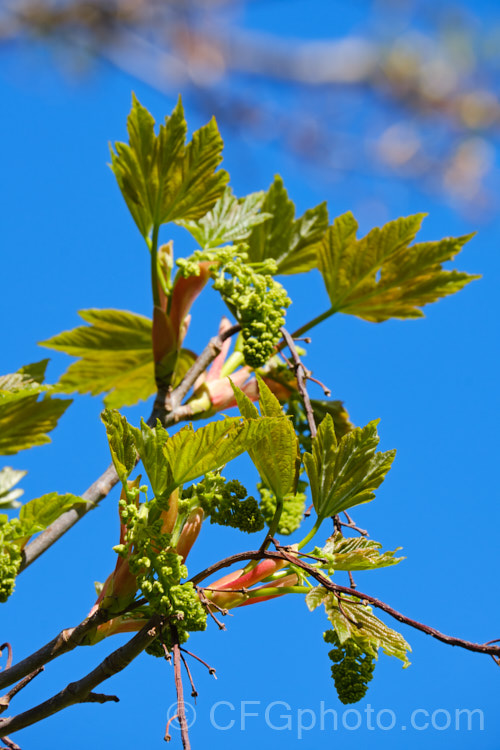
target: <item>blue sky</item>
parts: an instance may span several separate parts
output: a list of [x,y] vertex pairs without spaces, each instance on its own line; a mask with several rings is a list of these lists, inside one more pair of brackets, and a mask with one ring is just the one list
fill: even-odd
[[[225,165],[237,194],[265,188],[279,172],[300,212],[326,198],[332,216],[383,197],[388,218],[426,211],[422,240],[480,230],[456,262],[459,269],[484,275],[459,294],[427,308],[425,320],[372,325],[344,315],[331,318],[315,331],[307,363],[346,405],[356,425],[380,417],[381,448],[399,450],[394,466],[374,502],[353,512],[356,521],[389,550],[401,545],[407,559],[397,567],[356,576],[359,589],[379,597],[406,614],[451,634],[479,642],[500,637],[497,589],[499,512],[497,481],[497,328],[493,305],[498,293],[498,221],[478,224],[411,186],[364,181],[365,203],[350,183],[320,181],[314,172],[284,156],[278,145],[240,140],[225,132]],[[78,324],[77,309],[111,307],[151,314],[148,256],[108,168],[108,141],[123,139],[132,88],[159,121],[173,109],[176,96],[166,97],[104,64],[82,81],[62,73],[42,47],[12,46],[1,51],[0,86],[3,114],[0,122],[3,187],[2,210],[2,347],[0,371],[9,372],[47,355],[35,343]],[[497,749],[500,732],[497,702],[499,673],[491,659],[445,646],[406,627],[400,629],[412,646],[411,667],[403,671],[397,662],[381,654],[367,698],[344,717],[332,683],[323,632],[328,623],[322,611],[308,612],[301,596],[243,609],[230,619],[223,634],[213,627],[191,638],[191,648],[217,668],[217,682],[194,664],[193,671],[200,695],[191,734],[194,748],[209,740],[223,748],[273,744],[278,750],[300,740],[299,747],[321,749],[338,742],[347,750],[368,741],[373,748],[421,747]],[[115,563],[111,546],[117,542],[116,491],[19,579],[15,596],[3,608],[1,639],[12,641],[16,660],[83,618],[94,602],[93,581],[105,579]],[[100,746],[161,748],[167,709],[175,701],[172,668],[144,654],[126,671],[102,687],[121,696],[120,704],[76,706],[14,737],[24,749]],[[97,398],[78,397],[47,446],[6,459],[3,463],[30,471],[23,483],[26,499],[52,491],[81,493],[110,462]],[[81,649],[53,663],[12,705],[18,711],[44,699],[87,672],[121,641],[118,637],[91,649]],[[291,329],[325,309],[326,299],[319,274],[286,280],[294,302],[289,314]],[[231,530],[207,527],[189,560],[191,573],[236,550],[241,542]],[[199,351],[217,327],[223,307],[209,293],[197,303],[187,345]],[[285,31],[298,36],[320,33],[310,18],[302,27],[303,9],[287,16]],[[247,20],[249,26],[278,29],[278,2],[271,13],[257,12]],[[476,714],[471,731],[455,728],[456,709],[481,710],[483,729]],[[53,355],[47,377],[54,382],[69,364],[63,355]],[[196,128],[204,121],[187,96],[185,103],[189,127]],[[178,255],[193,249],[188,237],[177,229],[173,234]],[[253,476],[247,464],[239,460],[232,475],[250,483]],[[321,707],[338,711],[339,729],[333,730],[330,713],[321,728]],[[125,411],[136,424],[150,409],[149,403]],[[369,209],[359,217],[363,232],[377,219]],[[241,728],[241,703],[244,711],[257,713]],[[410,714],[421,709],[415,721],[426,730],[410,727]],[[317,723],[299,737],[300,716],[303,724]],[[236,721],[230,730],[216,729],[210,716],[221,726]],[[371,709],[373,730],[366,719]],[[256,546],[250,537],[244,547]]]

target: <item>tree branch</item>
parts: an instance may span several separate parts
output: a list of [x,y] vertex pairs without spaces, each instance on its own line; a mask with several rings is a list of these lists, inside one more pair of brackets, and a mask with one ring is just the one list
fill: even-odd
[[[97,696],[92,694],[93,689],[99,684],[125,668],[157,637],[162,621],[161,616],[155,615],[146,624],[130,641],[110,654],[90,673],[78,681],[69,684],[61,691],[46,701],[31,709],[16,716],[0,720],[0,735],[4,735],[6,732],[13,733],[42,720],[58,712],[71,705],[89,700],[93,702],[98,700]],[[115,699],[105,695],[106,701]]]
[[269,558],[278,560],[283,559],[304,570],[327,590],[335,594],[341,593],[350,595],[359,599],[361,603],[366,602],[383,611],[400,622],[433,637],[442,642],[452,646],[456,646],[471,651],[500,657],[500,645],[494,645],[490,642],[485,644],[471,642],[466,640],[444,634],[432,627],[414,620],[399,612],[387,604],[370,595],[360,592],[356,589],[335,584],[318,570],[295,555],[291,554],[281,548],[275,551],[265,550],[258,550],[235,554],[220,561],[210,566],[192,578],[191,582],[196,585],[206,578],[218,571],[233,564],[247,560],[259,560],[265,558]]
[[55,638],[35,652],[16,664],[0,672],[0,690],[5,688],[60,656],[79,646],[90,632],[99,625],[116,616],[116,613],[109,614],[105,609],[100,608],[75,627],[62,630]]
[[181,669],[181,655],[177,628],[172,624],[169,625],[172,636],[173,646],[174,678],[177,696],[178,717],[179,721],[182,742],[184,750],[191,750],[188,732],[188,726],[185,711],[183,687]]

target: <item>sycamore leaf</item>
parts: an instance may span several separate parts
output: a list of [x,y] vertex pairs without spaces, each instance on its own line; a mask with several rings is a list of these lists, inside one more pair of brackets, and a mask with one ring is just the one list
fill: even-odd
[[374,497],[374,491],[382,482],[390,468],[396,451],[376,452],[379,439],[376,427],[377,421],[370,422],[366,427],[353,429],[337,442],[332,417],[328,414],[319,426],[317,435],[312,442],[312,453],[304,453],[304,465],[309,478],[313,503],[319,518],[323,519],[332,516],[359,504],[371,501]]
[[14,509],[20,507],[21,503],[17,500],[25,491],[21,489],[12,489],[28,472],[21,470],[16,470],[10,467],[4,467],[0,472],[0,507],[3,509]]
[[89,393],[93,395],[110,392],[104,399],[105,406],[112,408],[134,405],[141,399],[146,400],[156,391],[152,350],[152,324],[150,319],[130,312],[108,309],[100,310],[92,309],[79,312],[80,317],[92,325],[79,327],[62,333],[40,343],[44,346],[81,358],[70,366],[59,382],[59,387],[67,392]]
[[304,272],[317,267],[317,247],[328,225],[328,214],[326,202],[308,210],[300,219],[294,219],[295,209],[293,202],[289,200],[281,178],[277,176],[267,192],[261,210],[273,217],[253,229],[248,241],[250,262],[258,262],[269,258],[276,259],[279,274],[294,274]]
[[329,538],[319,555],[327,555],[334,570],[353,571],[367,570],[385,567],[399,563],[403,558],[394,558],[395,553],[401,549],[400,547],[393,551],[380,552],[382,545],[378,542],[362,537],[345,537],[337,531],[333,536]]
[[[47,433],[54,429],[59,419],[68,407],[72,400],[52,399],[49,393],[55,389],[51,386],[44,386],[39,381],[43,380],[47,359],[42,362],[26,366],[17,372],[0,378],[0,455],[11,455],[28,448],[50,442]],[[38,397],[41,393],[45,394],[42,400],[38,402]]]
[[360,240],[355,239],[358,225],[351,213],[346,213],[336,219],[326,232],[318,248],[319,265],[331,303],[332,311],[352,314],[371,322],[380,322],[393,318],[414,318],[423,316],[421,307],[459,290],[472,280],[480,277],[456,271],[443,271],[442,263],[453,259],[472,235],[411,245],[421,225],[424,214],[418,214],[390,222],[380,229],[376,228]]
[[127,481],[137,462],[137,457],[133,429],[124,417],[117,410],[105,409],[100,416],[105,425],[111,454],[114,465],[119,478],[123,485],[127,487]]
[[254,226],[262,223],[272,216],[261,211],[265,195],[264,191],[253,193],[241,199],[236,198],[228,186],[211,211],[197,221],[179,221],[178,223],[188,230],[203,250],[216,248],[229,243],[236,243],[248,238]]
[[70,494],[66,494],[60,495],[56,492],[52,492],[41,497],[34,499],[23,505],[20,511],[19,518],[21,525],[21,532],[23,535],[21,546],[22,548],[32,535],[45,529],[59,517],[62,513],[79,504],[85,504],[85,500],[77,496]]
[[163,447],[163,453],[169,464],[172,480],[163,493],[167,496],[177,487],[222,466],[251,448],[254,443],[260,440],[273,429],[278,420],[271,418],[244,420],[237,418],[226,418],[220,421],[211,423],[195,431],[191,425],[186,426],[167,440]]
[[164,497],[164,494],[167,487],[172,484],[172,475],[169,464],[164,455],[163,448],[169,438],[167,431],[163,427],[158,419],[156,428],[151,428],[141,419],[141,429],[131,428],[135,443],[136,450],[140,457],[147,475],[149,479],[152,491],[155,497],[160,499]]
[[352,638],[364,652],[378,659],[378,650],[381,649],[386,655],[395,657],[403,661],[403,667],[408,667],[410,663],[406,653],[412,649],[401,634],[387,626],[372,613],[372,608],[358,598],[346,595],[342,596],[341,608],[337,597],[329,592],[324,599],[327,615],[335,630],[341,643]]
[[214,119],[193,134],[192,140],[185,146],[187,130],[181,98],[171,115],[160,128],[157,136],[154,129],[155,120],[133,95],[132,108],[127,121],[129,143],[115,143],[115,151],[111,150],[112,168],[125,201],[142,235],[147,238],[151,228],[170,221],[195,220],[205,215],[223,192],[229,177],[224,170],[215,171],[222,160],[223,143]]
[[[248,448],[248,452],[264,483],[281,500],[290,494],[294,494],[296,490],[300,465],[300,456],[298,440],[290,419],[284,416],[280,403],[259,375],[256,375],[259,387],[259,400],[262,414],[262,418],[273,419],[275,424],[270,424],[269,429],[258,442]],[[247,419],[254,419],[259,416],[257,408],[243,392],[232,383],[233,390],[241,415]]]

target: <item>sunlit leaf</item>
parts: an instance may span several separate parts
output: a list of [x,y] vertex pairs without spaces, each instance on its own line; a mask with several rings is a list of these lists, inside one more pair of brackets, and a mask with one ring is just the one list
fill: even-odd
[[112,168],[125,201],[142,235],[147,237],[153,225],[157,226],[170,221],[199,219],[210,210],[223,192],[229,178],[224,170],[215,171],[220,163],[223,144],[214,119],[194,133],[191,141],[186,145],[187,126],[180,98],[172,113],[159,128],[158,136],[154,131],[155,121],[151,115],[134,96],[131,110],[127,123],[129,143],[115,143],[115,151],[111,151]]
[[378,650],[381,649],[386,655],[395,657],[403,661],[403,667],[408,667],[410,663],[406,653],[412,649],[401,634],[390,628],[373,614],[372,608],[354,596],[342,595],[341,605],[335,595],[328,592],[324,601],[328,618],[336,631],[341,644],[351,637],[365,653],[371,654],[374,658],[378,658]]
[[77,496],[70,494],[59,495],[57,492],[53,492],[32,500],[22,506],[19,515],[23,537],[21,546],[24,546],[32,535],[44,530],[60,516],[64,512],[77,505],[86,503],[83,499]]
[[421,307],[459,290],[472,280],[480,277],[456,271],[443,270],[442,263],[453,259],[472,235],[411,245],[421,225],[424,214],[400,218],[372,231],[359,241],[356,237],[358,225],[351,213],[346,213],[336,219],[326,232],[318,248],[319,265],[330,300],[333,312],[349,313],[372,322],[381,322],[391,318],[414,318],[424,316]]
[[[259,398],[263,418],[273,418],[274,422],[260,440],[248,448],[248,452],[264,483],[278,498],[282,499],[287,495],[296,491],[300,461],[298,441],[291,420],[284,416],[278,400],[261,378],[257,375],[259,387]],[[233,389],[240,412],[245,418],[254,418],[259,415],[257,409],[243,392],[233,384]]]
[[328,539],[320,554],[328,556],[334,570],[355,571],[374,569],[391,566],[400,562],[403,558],[394,557],[395,553],[401,549],[400,547],[393,551],[381,552],[382,546],[379,542],[363,537],[345,537],[338,532]]
[[381,484],[391,466],[396,451],[376,452],[379,439],[376,428],[377,422],[370,422],[365,428],[355,428],[338,441],[335,435],[333,418],[328,414],[319,426],[317,435],[312,442],[312,453],[304,453],[304,465],[309,478],[313,503],[319,518],[324,519],[359,504],[371,501],[374,497],[374,490]]
[[[57,425],[58,420],[69,406],[72,400],[52,398],[50,394],[55,390],[52,386],[44,386],[39,382],[43,377],[47,360],[27,366],[15,373],[0,377],[0,455],[11,455],[28,448],[51,442],[47,434]],[[43,399],[38,400],[39,394],[43,394]]]
[[242,420],[238,418],[226,418],[220,421],[211,423],[195,431],[191,425],[184,427],[167,441],[162,449],[170,467],[172,479],[164,494],[168,495],[177,487],[222,466],[251,448],[253,444],[260,440],[271,432],[278,420],[273,418]]
[[234,196],[230,188],[226,188],[225,192],[208,213],[197,221],[181,221],[177,222],[188,230],[203,250],[219,247],[224,244],[239,242],[248,238],[254,226],[262,223],[270,218],[270,214],[264,213],[261,210],[265,195],[264,192],[253,193],[243,198],[239,199]]
[[81,359],[71,365],[60,380],[59,387],[67,392],[89,393],[93,395],[108,393],[104,400],[105,405],[111,408],[134,405],[141,399],[146,400],[156,391],[152,350],[152,324],[149,318],[129,312],[109,309],[101,310],[92,309],[78,312],[81,318],[91,325],[76,328],[57,335],[41,343],[42,346],[64,352]]
[[115,410],[105,409],[102,414],[101,417],[105,425],[111,454],[114,465],[119,478],[122,484],[126,486],[127,481],[137,462],[137,456],[133,431],[125,417]]
[[253,229],[248,241],[250,261],[256,262],[271,258],[277,261],[279,274],[294,274],[304,272],[317,267],[317,246],[328,225],[328,214],[326,202],[306,211],[300,219],[295,219],[295,206],[289,199],[281,178],[277,176],[267,192],[261,210],[273,217]]
[[167,432],[158,420],[156,427],[151,428],[142,419],[140,430],[136,428],[132,428],[136,448],[148,477],[151,485],[152,492],[156,498],[162,498],[168,486],[172,484],[172,473],[168,462],[165,456],[163,449],[169,437]]

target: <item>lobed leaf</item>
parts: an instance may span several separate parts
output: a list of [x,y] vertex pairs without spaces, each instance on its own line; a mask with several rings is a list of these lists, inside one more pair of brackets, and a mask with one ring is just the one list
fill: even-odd
[[108,393],[104,400],[105,405],[110,408],[135,405],[139,400],[147,400],[156,390],[152,349],[152,325],[150,319],[130,312],[108,309],[101,310],[92,309],[79,312],[80,317],[90,325],[63,332],[41,343],[41,345],[80,358],[78,362],[72,363],[59,382],[59,387],[67,392],[89,393],[93,395]]
[[222,194],[229,178],[224,170],[215,171],[221,162],[223,142],[214,119],[193,134],[192,140],[186,145],[187,126],[180,97],[170,117],[166,118],[156,136],[154,119],[133,95],[132,108],[127,121],[129,143],[115,143],[115,151],[111,150],[112,168],[125,201],[142,235],[147,239],[152,227],[171,221],[197,220],[206,214]]
[[[262,418],[270,420],[269,427],[260,440],[248,448],[248,452],[264,483],[274,494],[281,501],[287,495],[295,493],[297,485],[300,463],[300,456],[298,440],[290,419],[284,415],[279,402],[260,376],[257,373]],[[241,414],[247,419],[255,418],[259,416],[258,410],[246,395],[232,383],[233,390]]]
[[149,479],[152,491],[156,498],[164,498],[167,487],[172,484],[173,479],[169,464],[164,454],[163,449],[169,438],[167,431],[163,427],[158,419],[156,428],[151,428],[141,419],[141,429],[131,428],[135,443],[136,449],[142,461],[145,470]]
[[308,271],[317,267],[317,247],[328,225],[328,214],[326,202],[306,211],[300,219],[295,219],[295,206],[289,199],[281,178],[277,175],[265,196],[261,211],[273,217],[253,228],[248,241],[250,262],[259,262],[270,258],[276,260],[279,274],[294,274]]
[[261,211],[265,195],[263,191],[250,194],[244,198],[238,199],[232,193],[231,189],[227,187],[212,209],[197,221],[178,221],[178,223],[189,231],[199,245],[202,250],[215,249],[225,244],[241,242],[249,237],[254,226],[262,223],[272,216]]
[[79,504],[85,504],[85,500],[77,496],[70,494],[59,495],[56,491],[30,501],[22,506],[19,517],[21,523],[20,532],[23,535],[19,539],[20,546],[23,547],[32,535],[44,530],[60,516],[64,512]]
[[443,270],[442,263],[453,259],[472,235],[411,245],[421,225],[424,213],[398,219],[372,231],[359,241],[356,237],[358,225],[350,212],[337,218],[327,231],[318,247],[319,268],[322,274],[332,307],[332,312],[342,312],[352,314],[371,322],[380,322],[393,318],[414,318],[423,316],[421,307],[459,290],[472,280],[480,277],[456,271]]
[[[68,407],[72,401],[67,399],[54,399],[48,394],[55,389],[51,386],[45,386],[33,378],[28,369],[32,367],[39,378],[44,377],[41,373],[40,363],[22,369],[16,373],[0,377],[0,455],[11,455],[28,448],[51,442],[47,433],[54,429],[59,419]],[[42,400],[38,402],[38,395],[43,392],[44,396]]]
[[279,420],[272,418],[265,418],[242,420],[238,418],[226,418],[220,421],[211,423],[195,431],[191,425],[184,427],[167,441],[163,447],[163,452],[168,462],[172,478],[171,482],[166,488],[164,494],[169,495],[175,488],[209,472],[218,469],[244,452],[250,450],[253,445],[271,432]]
[[312,453],[304,453],[304,465],[309,478],[314,506],[320,520],[332,516],[359,504],[371,501],[374,497],[374,491],[382,482],[390,468],[396,451],[376,452],[379,439],[376,427],[378,421],[370,422],[366,427],[353,429],[338,441],[335,435],[333,419],[328,413],[319,426],[317,435],[312,442]]

